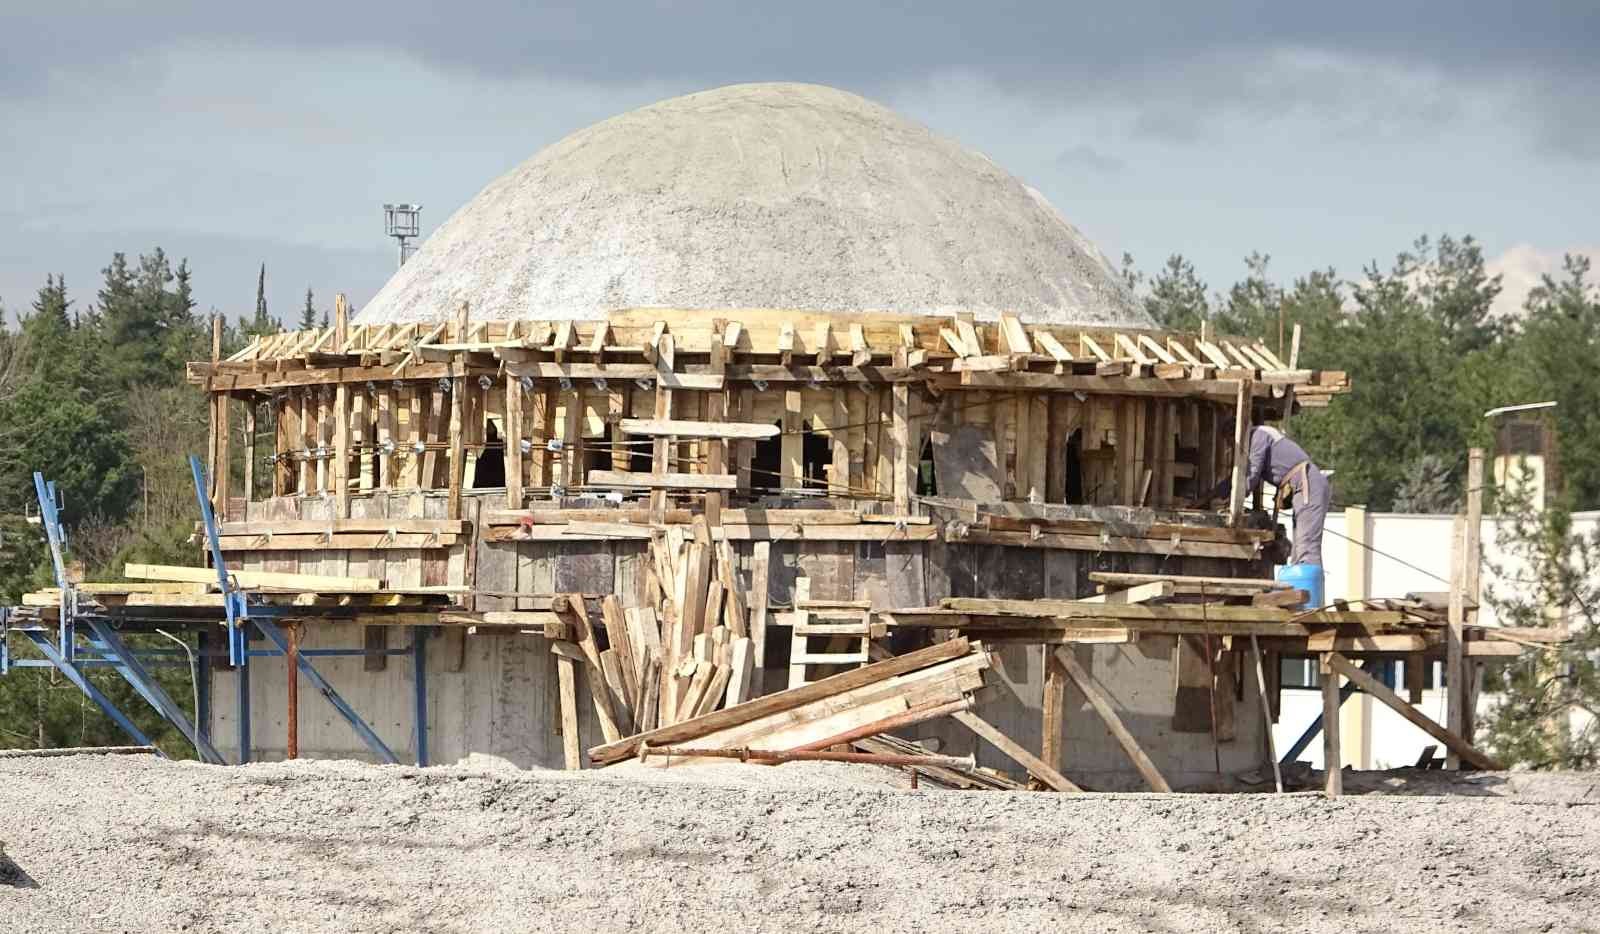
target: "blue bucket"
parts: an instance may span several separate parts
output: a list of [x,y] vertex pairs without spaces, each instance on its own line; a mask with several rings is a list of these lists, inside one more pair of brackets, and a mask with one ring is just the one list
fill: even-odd
[[1322,566],[1306,564],[1297,564],[1278,567],[1276,574],[1276,580],[1289,584],[1294,588],[1305,591],[1308,595],[1308,600],[1301,608],[1319,608],[1325,605],[1325,574]]

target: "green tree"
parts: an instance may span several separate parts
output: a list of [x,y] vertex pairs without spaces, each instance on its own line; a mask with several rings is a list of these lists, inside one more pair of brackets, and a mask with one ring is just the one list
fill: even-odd
[[1173,254],[1151,281],[1151,289],[1144,299],[1144,307],[1161,328],[1170,330],[1199,331],[1201,322],[1210,318],[1212,312],[1205,283],[1199,279],[1191,262],[1179,254]]
[[1600,605],[1600,528],[1585,536],[1574,531],[1571,514],[1564,503],[1537,511],[1520,483],[1499,491],[1500,521],[1497,528],[1497,544],[1504,559],[1492,569],[1499,584],[1490,586],[1485,595],[1503,626],[1565,627],[1571,638],[1544,651],[1526,653],[1499,666],[1485,666],[1485,691],[1499,695],[1484,721],[1486,745],[1509,765],[1543,769],[1590,769],[1600,766],[1600,620],[1595,614]]
[[298,327],[302,330],[308,330],[317,327],[317,312],[314,305],[312,288],[308,287],[306,291],[305,300]]

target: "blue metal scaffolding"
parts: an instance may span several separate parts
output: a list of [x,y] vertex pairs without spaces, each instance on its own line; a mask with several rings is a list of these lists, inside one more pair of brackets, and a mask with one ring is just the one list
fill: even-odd
[[[160,716],[186,738],[202,761],[214,764],[227,763],[209,737],[211,669],[222,660],[236,672],[236,714],[239,764],[251,761],[250,658],[291,654],[282,620],[322,617],[336,622],[345,612],[336,608],[282,606],[240,589],[224,564],[216,519],[211,507],[205,470],[197,456],[191,456],[190,463],[209,551],[222,597],[220,610],[186,607],[143,607],[141,613],[115,612],[81,596],[65,569],[66,534],[59,516],[55,486],[35,472],[35,489],[60,597],[55,628],[0,607],[0,677],[14,668],[50,667],[62,673],[138,745],[154,745],[137,724],[88,678],[87,669],[106,667],[115,670]],[[296,650],[297,670],[328,701],[378,760],[395,765],[399,761],[394,752],[316,667],[313,658],[372,655],[409,656],[413,659],[415,720],[412,737],[418,765],[428,765],[426,646],[433,627],[411,624],[412,644],[403,648],[374,650],[365,648]],[[152,667],[180,664],[181,649],[134,649],[124,635],[162,625],[197,632],[196,710],[193,718],[171,698],[152,673]],[[9,641],[14,632],[37,649],[40,659],[14,658]],[[224,627],[225,647],[212,648],[208,635],[219,624]],[[257,634],[271,647],[250,648]]]

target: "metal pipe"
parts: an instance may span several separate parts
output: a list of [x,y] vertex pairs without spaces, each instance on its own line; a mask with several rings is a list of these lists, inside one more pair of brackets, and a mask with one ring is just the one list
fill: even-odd
[[749,762],[833,761],[906,767],[935,767],[971,771],[975,768],[975,756],[958,757],[935,755],[913,755],[854,752],[756,750],[747,748],[701,748],[681,747],[652,749],[646,744],[640,744],[639,755],[641,762],[651,756],[691,758],[726,758]]
[[287,632],[286,670],[287,674],[287,731],[286,758],[290,760],[298,759],[298,703],[299,625],[292,623],[286,626]]
[[794,747],[790,752],[799,752],[819,750],[888,732],[971,709],[973,705],[970,696],[965,695],[953,701],[928,703],[860,726],[826,738]]

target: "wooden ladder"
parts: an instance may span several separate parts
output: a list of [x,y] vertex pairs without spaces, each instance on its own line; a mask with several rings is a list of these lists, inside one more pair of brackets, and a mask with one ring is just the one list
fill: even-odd
[[[826,601],[809,599],[809,579],[802,578],[797,581],[794,606],[795,614],[791,640],[788,688],[799,687],[812,681],[808,666],[834,665],[856,667],[868,663],[871,639],[882,634],[883,624],[873,625],[870,601]],[[822,650],[813,650],[808,643],[812,637],[826,637],[829,643]]]

